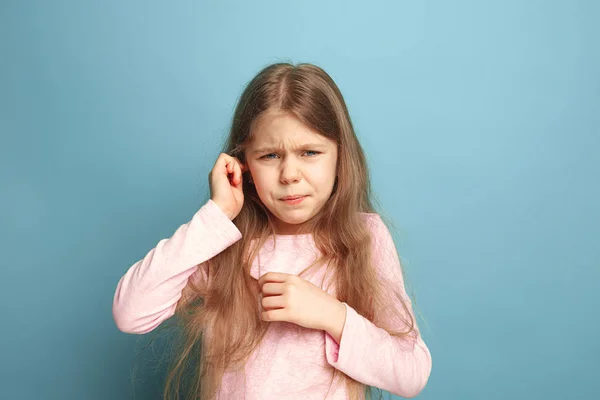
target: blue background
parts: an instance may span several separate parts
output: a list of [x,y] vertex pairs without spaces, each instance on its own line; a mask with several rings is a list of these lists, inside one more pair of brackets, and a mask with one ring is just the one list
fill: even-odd
[[433,371],[421,399],[600,399],[600,261],[600,3],[595,1],[350,1],[155,2],[3,1],[0,6],[1,260],[0,386],[5,399],[160,399],[164,371],[158,362],[165,339],[141,351],[154,337],[122,334],[111,319],[112,300],[119,277],[163,238],[168,237],[209,198],[207,177],[227,132],[236,101],[246,83],[264,66],[275,61],[313,62],[327,70],[342,90],[370,164],[374,187],[385,213],[395,221],[395,235],[423,335],[433,355]]

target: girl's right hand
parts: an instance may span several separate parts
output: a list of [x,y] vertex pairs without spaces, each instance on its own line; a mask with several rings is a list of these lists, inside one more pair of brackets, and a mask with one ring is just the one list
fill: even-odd
[[238,215],[241,210],[244,201],[242,173],[248,168],[237,159],[225,153],[221,153],[216,161],[214,166],[209,175],[209,181],[211,196],[211,200],[216,203],[227,216],[232,220]]

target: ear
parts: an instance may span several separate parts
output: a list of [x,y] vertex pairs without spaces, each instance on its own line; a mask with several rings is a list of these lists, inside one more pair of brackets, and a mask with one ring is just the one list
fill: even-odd
[[247,178],[249,183],[253,184],[252,174],[251,173],[247,164],[241,164],[242,166],[242,174],[247,176],[249,178]]

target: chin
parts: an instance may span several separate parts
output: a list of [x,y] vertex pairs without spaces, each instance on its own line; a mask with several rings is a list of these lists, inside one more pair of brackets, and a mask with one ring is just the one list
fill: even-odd
[[287,224],[292,225],[298,225],[303,223],[309,220],[309,218],[304,217],[290,218],[288,217],[286,218],[282,216],[283,217],[278,217],[279,220]]

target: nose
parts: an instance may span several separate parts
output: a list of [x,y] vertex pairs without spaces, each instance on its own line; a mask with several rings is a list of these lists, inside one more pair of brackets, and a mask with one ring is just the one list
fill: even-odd
[[281,175],[280,179],[282,184],[288,184],[298,182],[300,179],[300,171],[293,161],[291,163],[289,159],[282,163]]

